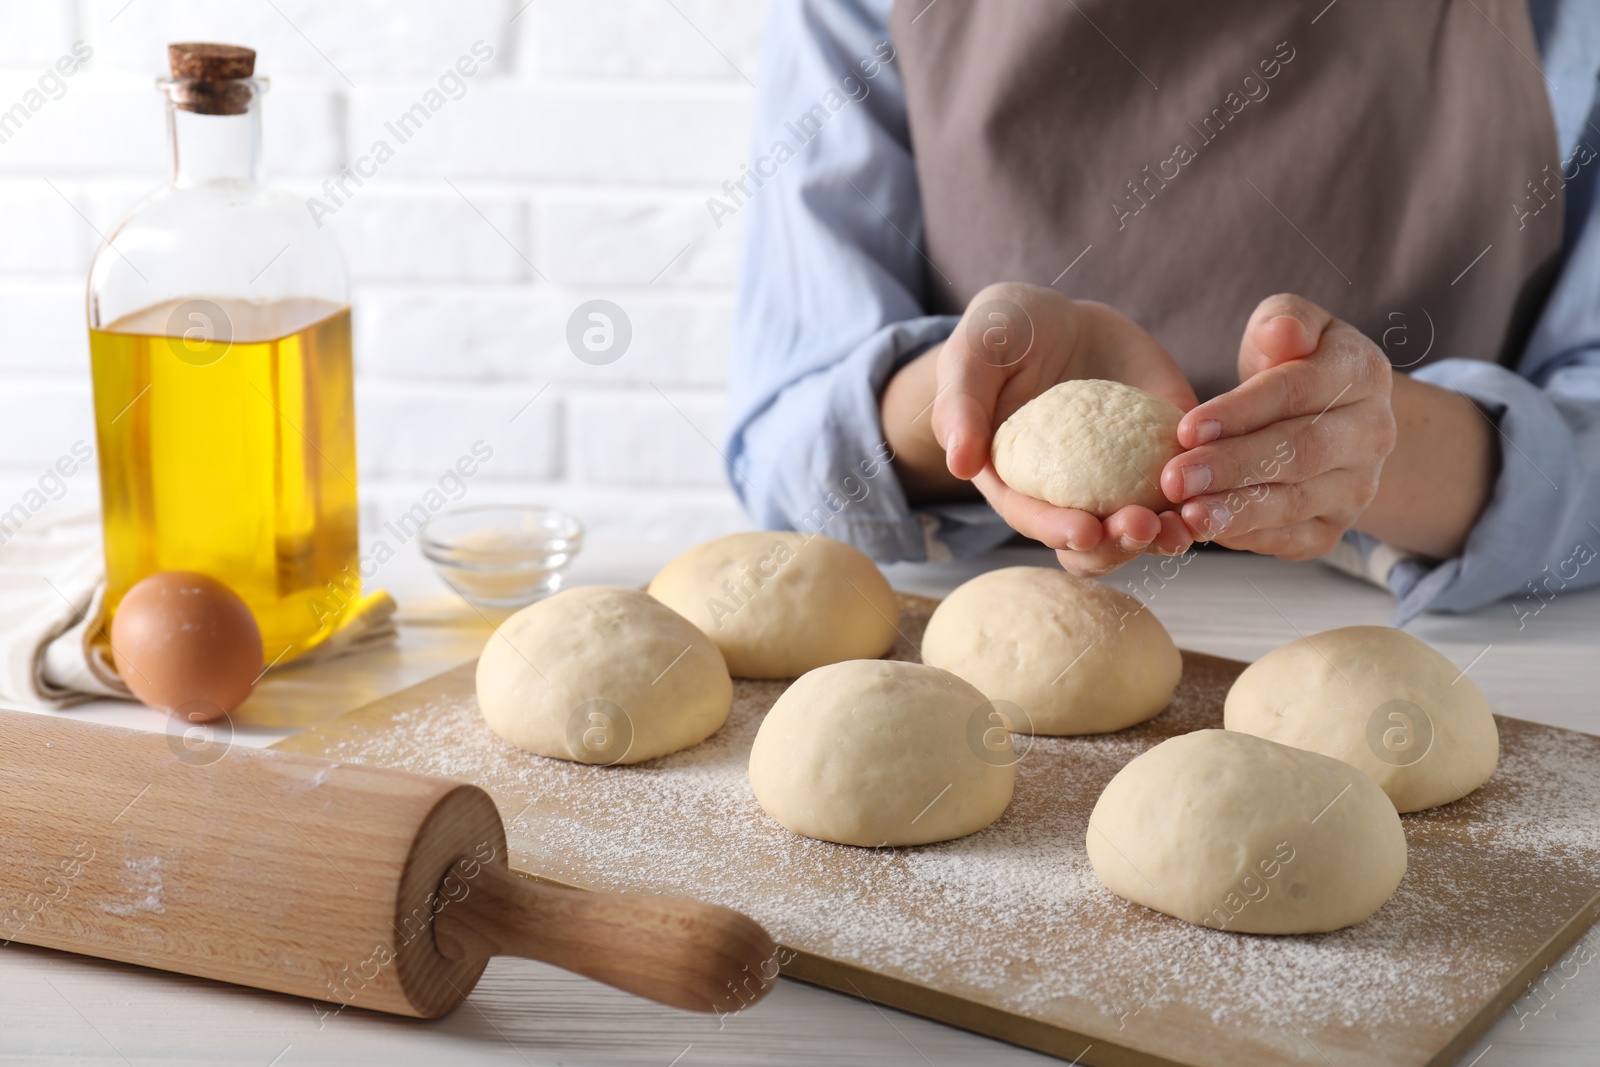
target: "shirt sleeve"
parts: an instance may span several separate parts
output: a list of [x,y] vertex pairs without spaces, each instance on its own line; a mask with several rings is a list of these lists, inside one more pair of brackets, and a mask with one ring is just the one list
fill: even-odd
[[[1494,425],[1501,444],[1501,468],[1490,499],[1458,558],[1439,562],[1399,556],[1387,570],[1387,584],[1400,600],[1394,619],[1398,626],[1425,611],[1464,612],[1505,598],[1520,627],[1559,594],[1600,583],[1600,395],[1600,221],[1592,210],[1597,172],[1600,168],[1600,86],[1591,81],[1592,101],[1568,166],[1580,168],[1566,190],[1565,263],[1516,370],[1477,361],[1445,360],[1419,369],[1413,376],[1471,397]],[[1369,538],[1353,538],[1370,553],[1377,545]]]
[[731,482],[754,520],[764,527],[822,532],[855,545],[881,561],[940,559],[980,552],[1006,540],[1011,531],[984,502],[912,509],[894,473],[879,417],[878,396],[895,370],[951,333],[957,318],[925,314],[926,266],[920,197],[909,139],[903,88],[887,27],[891,0],[775,0],[770,9],[757,89],[748,182],[733,183],[707,205],[720,225],[736,213],[745,227],[733,329],[727,466]]

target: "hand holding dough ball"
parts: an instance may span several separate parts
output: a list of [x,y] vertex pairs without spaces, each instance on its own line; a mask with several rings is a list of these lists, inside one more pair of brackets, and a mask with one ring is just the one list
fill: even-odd
[[1181,655],[1162,625],[1139,600],[1099,583],[1050,568],[1014,567],[989,572],[960,585],[935,609],[926,629],[921,652],[924,663],[952,672],[979,688],[989,699],[1017,705],[1027,717],[1010,726],[1017,731],[1059,736],[1101,733],[1122,729],[1153,717],[1168,705],[1182,671]]
[[1108,889],[1126,899],[1198,925],[1245,933],[1300,934],[1335,930],[1363,921],[1389,900],[1406,871],[1407,849],[1399,817],[1383,792],[1361,772],[1341,761],[1227,730],[1203,730],[1171,738],[1130,761],[1108,784],[1091,814],[1086,846],[1095,874]]
[[1000,817],[1012,798],[1015,770],[1009,735],[991,730],[992,707],[980,692],[953,675],[928,666],[897,661],[862,660],[824,666],[802,676],[780,696],[759,728],[750,757],[750,784],[764,811],[792,832],[817,839],[867,847],[914,845],[956,838],[981,830]]
[[649,585],[648,593],[695,624],[717,644],[733,677],[756,679],[794,678],[825,664],[883,656],[895,645],[899,609],[890,585],[870,559],[856,549],[828,537],[791,532],[750,532],[728,535],[697,546],[667,564]]
[[1498,762],[1498,733],[1490,707],[1476,685],[1437,650],[1396,628],[1354,625],[1291,642],[1263,657],[1238,676],[1225,701],[1225,727],[1340,759],[1366,772],[1390,797],[1399,812],[1412,812],[1458,800],[1490,779]]
[[638,763],[695,745],[722,727],[732,704],[732,684],[722,657],[708,638],[687,621],[640,590],[594,586],[571,588],[521,610],[503,622],[486,646],[477,666],[476,689],[480,709],[491,730],[520,748],[539,755],[594,764]]
[[1095,379],[1067,381],[1054,386],[1018,409],[996,431],[991,450],[996,473],[1010,488],[1058,507],[1079,509],[1104,518],[1129,505],[1141,505],[1157,512],[1174,508],[1160,489],[1160,474],[1168,461],[1183,451],[1175,433],[1183,412],[1168,402],[1136,388],[1116,382]]
[[191,722],[206,722],[231,712],[249,696],[263,669],[263,646],[259,627],[245,602],[225,584],[206,575],[184,571],[166,571],[149,576],[131,587],[115,610],[110,633],[114,665],[133,695],[146,705],[173,713]]

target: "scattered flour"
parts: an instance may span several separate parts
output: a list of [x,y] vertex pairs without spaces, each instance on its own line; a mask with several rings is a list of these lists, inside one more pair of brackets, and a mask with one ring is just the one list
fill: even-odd
[[165,914],[165,908],[162,900],[163,882],[161,871],[162,859],[158,856],[142,858],[128,858],[123,861],[126,872],[121,879],[125,894],[122,899],[98,904],[102,911],[121,916],[130,916],[142,913]]
[[[1221,704],[1234,672],[1219,661],[1191,656],[1173,706],[1149,723],[1116,734],[1085,738],[1036,738],[1019,764],[1015,802],[997,824],[965,839],[917,848],[860,849],[795,837],[764,815],[749,791],[745,768],[755,730],[785,682],[739,682],[729,723],[708,741],[685,752],[631,767],[592,767],[524,754],[487,730],[475,706],[469,674],[452,694],[397,713],[385,724],[334,728],[323,743],[331,757],[465,779],[487,788],[507,819],[514,865],[587,888],[687,894],[732,906],[753,916],[787,946],[852,963],[1055,1024],[1177,1056],[1221,1062],[1264,1048],[1292,1061],[1361,1063],[1379,1048],[1438,1049],[1600,888],[1600,739],[1502,719],[1502,762],[1490,784],[1458,804],[1405,817],[1410,867],[1397,893],[1372,919],[1341,932],[1295,937],[1242,935],[1199,928],[1123,901],[1098,884],[1084,851],[1087,816],[1104,785],[1128,760],[1170,735],[1221,724]],[[1215,1022],[1224,1045],[1237,1033],[1239,1047],[1188,1051],[1195,1019]],[[906,600],[901,628],[919,638],[929,601]]]

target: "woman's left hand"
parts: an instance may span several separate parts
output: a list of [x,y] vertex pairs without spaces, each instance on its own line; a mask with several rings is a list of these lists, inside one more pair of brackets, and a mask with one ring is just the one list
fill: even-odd
[[1385,460],[1396,442],[1396,421],[1391,405],[1391,366],[1378,345],[1351,326],[1301,297],[1285,294],[1263,300],[1249,319],[1239,353],[1240,386],[1189,410],[1179,424],[1179,443],[1189,450],[1172,459],[1163,470],[1161,485],[1168,498],[1181,505],[1181,517],[1196,539],[1216,541],[1228,547],[1291,559],[1314,558],[1330,550],[1374,498]]

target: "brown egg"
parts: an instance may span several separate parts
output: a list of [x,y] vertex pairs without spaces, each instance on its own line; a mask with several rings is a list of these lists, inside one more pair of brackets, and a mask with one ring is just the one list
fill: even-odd
[[134,695],[144,704],[176,714],[191,722],[209,721],[230,712],[249,696],[263,667],[263,646],[259,628],[246,603],[226,585],[206,575],[181,570],[154,574],[133,585],[115,611],[110,634],[115,667]]

